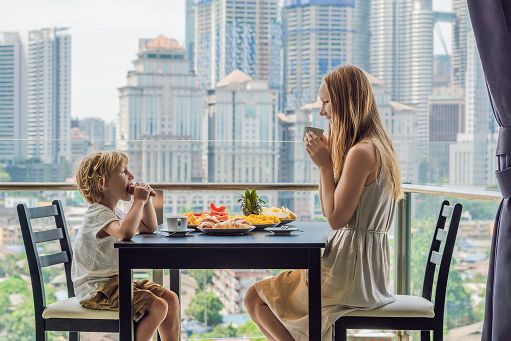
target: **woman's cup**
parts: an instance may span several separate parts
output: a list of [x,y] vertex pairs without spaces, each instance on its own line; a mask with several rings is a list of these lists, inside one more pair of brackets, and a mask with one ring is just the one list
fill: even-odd
[[302,139],[305,139],[306,134],[309,132],[313,132],[319,137],[321,137],[323,134],[324,129],[308,126],[307,125],[304,129],[303,135]]
[[187,230],[188,220],[189,219],[185,216],[173,216],[167,218],[167,227],[169,231],[182,231]]

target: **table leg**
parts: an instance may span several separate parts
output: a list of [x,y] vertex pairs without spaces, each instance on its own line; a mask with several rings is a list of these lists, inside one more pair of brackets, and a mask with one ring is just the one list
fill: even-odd
[[321,340],[321,284],[321,260],[320,249],[308,249],[308,285],[309,293],[308,291],[309,301],[309,340],[315,340],[313,341]]
[[133,340],[134,336],[132,312],[132,302],[133,286],[132,284],[133,274],[129,260],[130,254],[124,254],[122,247],[119,251],[119,339],[122,341]]

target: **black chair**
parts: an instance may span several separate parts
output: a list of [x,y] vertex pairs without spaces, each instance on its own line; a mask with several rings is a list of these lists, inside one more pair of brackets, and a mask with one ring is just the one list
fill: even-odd
[[[462,210],[461,203],[450,207],[448,201],[443,201],[438,218],[428,258],[423,285],[422,296],[402,295],[396,295],[396,301],[379,308],[365,311],[360,310],[352,312],[338,319],[335,324],[335,341],[347,341],[347,329],[376,329],[399,330],[421,330],[421,341],[430,340],[430,331],[433,331],[433,340],[438,341],[443,339],[443,322],[446,291],[450,265]],[[437,277],[434,304],[431,301],[436,265],[440,265]],[[450,217],[449,230],[445,229],[446,221]],[[444,251],[440,252],[441,242],[445,242]]]
[[[68,331],[70,340],[75,341],[79,340],[79,332],[102,332],[119,333],[118,312],[86,309],[81,306],[75,296],[71,276],[72,251],[66,223],[61,202],[55,199],[50,206],[28,208],[23,203],[17,206],[18,215],[29,265],[33,294],[35,314],[35,329],[37,341],[47,340],[46,331]],[[48,305],[46,303],[42,268],[64,263],[68,295],[67,299]],[[57,228],[38,232],[33,231],[31,219],[54,217]],[[40,256],[38,250],[37,243],[59,240],[61,251],[53,254]]]

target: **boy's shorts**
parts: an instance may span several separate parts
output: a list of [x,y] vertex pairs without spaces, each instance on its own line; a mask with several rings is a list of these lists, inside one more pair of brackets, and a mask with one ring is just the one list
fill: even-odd
[[[143,317],[147,310],[151,305],[155,298],[162,297],[166,289],[160,285],[147,280],[140,281],[133,281],[133,297],[132,301],[133,319],[137,322]],[[80,301],[80,303],[83,307],[91,309],[118,311],[119,303],[119,293],[118,276],[114,276],[106,282],[100,286],[99,290],[91,298]]]

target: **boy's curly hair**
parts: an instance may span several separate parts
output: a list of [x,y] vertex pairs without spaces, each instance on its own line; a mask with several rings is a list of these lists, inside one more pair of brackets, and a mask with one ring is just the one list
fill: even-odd
[[128,156],[121,152],[116,151],[104,152],[92,152],[84,157],[79,163],[76,172],[76,180],[77,186],[81,194],[88,203],[93,203],[98,202],[103,198],[103,194],[101,186],[101,178],[106,183],[112,171],[123,164],[127,164],[128,160]]

